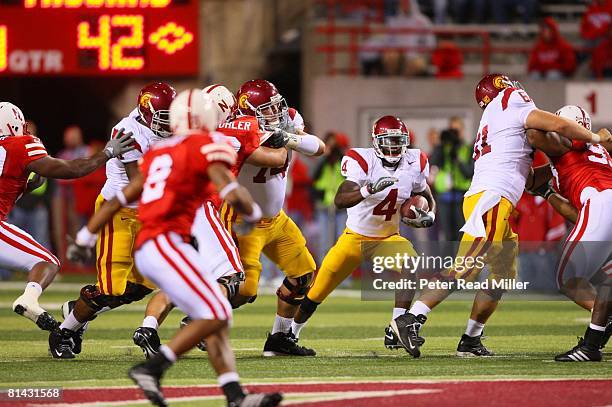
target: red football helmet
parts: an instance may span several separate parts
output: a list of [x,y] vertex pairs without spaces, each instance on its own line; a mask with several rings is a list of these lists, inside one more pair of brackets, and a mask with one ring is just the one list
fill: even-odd
[[397,117],[388,115],[380,118],[374,122],[372,129],[372,142],[376,155],[380,158],[392,164],[398,163],[410,145],[411,139],[410,133],[403,121]]
[[504,89],[511,87],[515,87],[522,88],[518,82],[510,80],[509,76],[497,73],[487,75],[480,80],[475,91],[475,97],[478,104],[483,109]]
[[274,85],[266,80],[256,79],[244,83],[239,89],[237,93],[238,109],[241,114],[255,116],[263,129],[271,131],[277,128],[285,128],[289,121],[288,114],[288,107],[285,100]]
[[169,112],[170,106],[176,95],[175,89],[166,83],[162,82],[155,82],[149,84],[142,88],[138,96],[138,111],[143,122],[159,137],[168,137],[172,135],[170,128]]

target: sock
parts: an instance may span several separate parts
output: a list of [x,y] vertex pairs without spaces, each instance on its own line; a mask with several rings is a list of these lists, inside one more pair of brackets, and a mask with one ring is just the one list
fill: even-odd
[[465,334],[471,337],[474,337],[479,336],[482,334],[485,324],[477,322],[477,321],[470,319],[469,318],[466,329]]
[[304,326],[305,326],[306,322],[302,323],[296,323],[296,322],[292,320],[291,325],[291,331],[296,338],[299,338],[300,332]]
[[245,393],[242,388],[239,382],[239,375],[235,372],[228,372],[218,376],[218,382],[224,393],[229,404],[233,402],[237,401],[245,397]]
[[37,298],[42,294],[43,290],[40,284],[36,282],[28,282],[24,291],[24,294],[31,295]]
[[290,318],[285,318],[278,315],[277,316],[276,314],[271,334],[272,333],[273,334],[280,332],[288,333],[291,327],[292,319]]
[[74,316],[74,312],[71,312],[68,316],[62,323],[60,326],[60,329],[67,329],[74,332],[81,328],[84,324],[84,323],[79,322]]
[[423,315],[427,316],[427,315],[431,310],[426,304],[421,301],[417,300],[411,307],[409,312],[415,316],[419,315]]
[[605,331],[606,327],[605,326],[601,326],[590,323],[589,326],[589,328],[597,331]]
[[177,358],[177,355],[167,346],[166,345],[162,345],[159,349],[162,354],[172,363],[176,362]]
[[394,320],[401,315],[405,314],[407,310],[406,308],[400,308],[394,307],[392,313],[392,319]]
[[141,325],[141,327],[145,327],[155,329],[153,330],[157,330],[159,325],[157,320],[155,317],[151,316],[146,316],[143,321]]
[[[584,344],[588,347],[594,350],[599,349],[603,341],[605,333],[605,328],[602,330],[594,329],[589,326],[585,333],[584,340]],[[596,325],[597,328],[603,328]]]

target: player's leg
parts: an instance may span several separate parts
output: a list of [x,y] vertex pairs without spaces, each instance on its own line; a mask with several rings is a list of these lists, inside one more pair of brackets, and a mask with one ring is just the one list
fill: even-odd
[[174,304],[164,292],[158,291],[148,301],[145,311],[145,316],[140,326],[135,331],[132,338],[134,343],[142,349],[144,355],[147,359],[158,353],[161,344],[158,332],[159,325],[161,325],[170,311],[174,308]]
[[54,317],[39,306],[38,299],[44,289],[52,282],[60,267],[60,263],[57,258],[25,232],[15,226],[4,222],[0,222],[0,264],[4,267],[28,272],[28,280],[24,292],[13,302],[12,307],[15,312],[35,322],[39,328],[50,331],[56,328],[58,324]]
[[[170,233],[149,241],[136,253],[139,268],[161,288],[177,306],[191,317],[191,323],[178,331],[168,344],[160,347],[160,352],[147,361],[132,368],[129,372],[130,377],[140,386],[151,401],[162,404],[164,401],[159,382],[164,373],[179,357],[192,348],[204,338],[209,337],[211,342],[209,353],[213,367],[217,373],[221,387],[227,397],[228,405],[239,405],[247,397],[239,383],[239,378],[235,368],[235,363],[227,334],[228,324],[232,316],[231,306],[212,277],[203,272],[198,265],[200,257],[193,247],[183,242],[180,236]],[[281,399],[279,394],[266,395],[273,402],[268,405],[276,405]]]

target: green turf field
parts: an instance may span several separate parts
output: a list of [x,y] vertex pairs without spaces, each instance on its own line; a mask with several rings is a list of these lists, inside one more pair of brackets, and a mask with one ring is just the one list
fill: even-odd
[[[497,352],[497,357],[476,360],[457,359],[453,355],[470,309],[469,301],[448,301],[434,311],[422,332],[427,341],[420,359],[413,359],[403,351],[387,351],[382,344],[383,329],[390,319],[391,304],[384,302],[363,302],[358,299],[335,296],[322,305],[302,333],[300,342],[317,350],[317,358],[294,359],[261,357],[261,348],[273,321],[275,297],[262,295],[256,302],[237,311],[231,336],[238,361],[239,373],[245,381],[284,381],[313,380],[462,378],[466,379],[522,377],[531,378],[590,377],[599,378],[612,376],[610,362],[595,364],[558,364],[551,361],[554,355],[573,346],[577,335],[583,334],[588,314],[569,302],[528,302],[508,301],[502,304],[486,328],[486,345]],[[0,315],[0,387],[15,385],[108,386],[132,384],[124,374],[130,366],[142,360],[141,351],[131,343],[131,334],[142,320],[144,302],[105,314],[92,323],[83,346],[83,351],[74,361],[53,360],[47,353],[47,335],[33,324],[9,310],[10,304],[21,292],[16,289],[3,289],[0,282],[0,301],[3,305]],[[192,352],[170,370],[164,384],[191,384],[214,383],[214,376],[203,353],[197,350]],[[42,305],[61,303],[77,291],[72,287],[64,288],[59,284],[42,296]],[[161,329],[162,340],[169,338],[176,328],[182,315],[175,309]],[[49,308],[58,316],[60,310]]]

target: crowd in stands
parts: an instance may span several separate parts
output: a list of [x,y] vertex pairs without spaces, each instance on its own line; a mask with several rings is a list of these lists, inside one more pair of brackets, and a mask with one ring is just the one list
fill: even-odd
[[[533,45],[528,56],[527,73],[533,78],[553,80],[572,77],[580,65],[584,64],[587,75],[597,79],[612,77],[612,0],[591,0],[587,2],[585,11],[578,21],[580,38],[571,43],[560,32],[557,22],[550,16],[542,15],[539,0],[385,0],[383,16],[385,27],[411,29],[417,31],[409,34],[387,33],[366,33],[360,43],[368,49],[361,50],[359,57],[363,74],[370,75],[434,76],[440,78],[459,78],[463,76],[462,68],[464,56],[460,48],[450,35],[435,35],[427,31],[439,24],[538,24],[540,28],[536,39],[525,37]],[[366,1],[340,2],[336,11],[340,17],[366,24],[376,21],[376,12],[371,3]],[[408,49],[401,52],[398,48]]]

